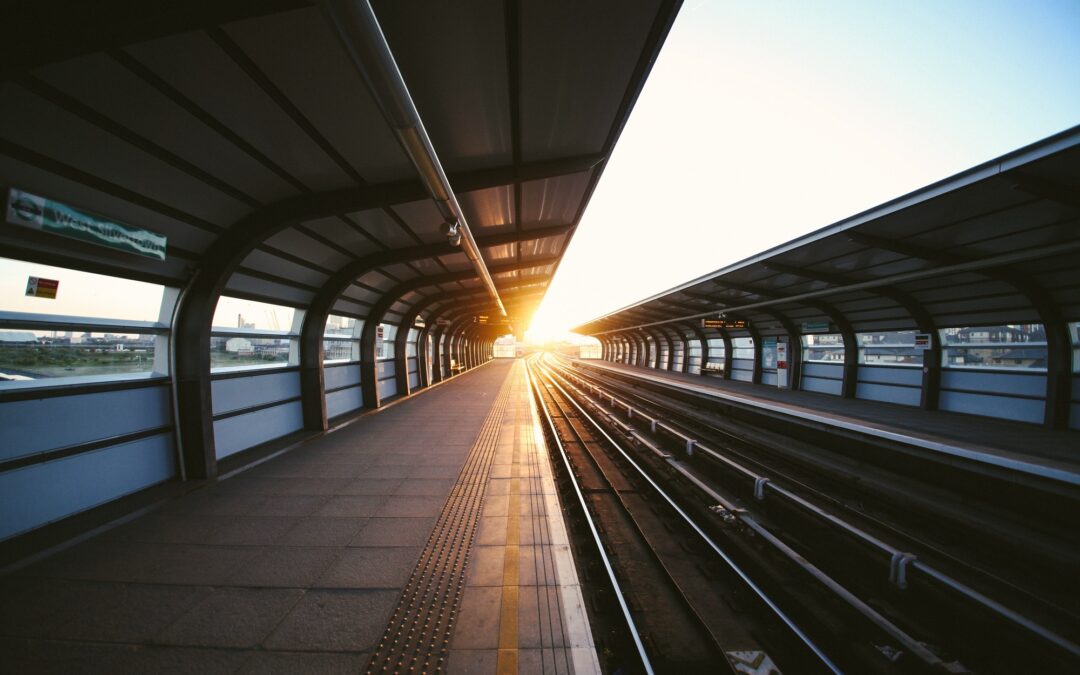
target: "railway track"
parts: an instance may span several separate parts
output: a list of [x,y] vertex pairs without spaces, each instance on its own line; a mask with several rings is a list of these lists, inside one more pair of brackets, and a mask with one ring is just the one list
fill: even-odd
[[[650,410],[639,400],[628,402],[626,393],[550,361],[532,366],[570,398],[576,399],[607,427],[640,457],[645,456],[666,476],[677,499],[700,511],[700,503],[713,502],[712,512],[705,514],[702,527],[726,537],[738,556],[746,539],[768,542],[763,587],[775,582],[768,566],[785,557],[832,597],[824,600],[797,596],[786,599],[792,617],[805,612],[806,602],[819,602],[828,609],[802,617],[803,625],[830,624],[850,633],[847,644],[833,642],[831,655],[850,672],[864,672],[885,662],[893,669],[969,672],[1072,672],[1079,652],[1068,633],[1059,633],[995,600],[908,552],[916,541],[884,523],[874,528],[844,510],[843,503],[797,480],[775,472],[764,473],[761,463],[714,450],[699,433],[673,421],[673,410]],[[848,656],[861,653],[877,654],[877,661]],[[799,579],[797,574],[781,570],[779,579]],[[817,638],[820,644],[830,644],[828,635]],[[853,620],[862,627],[844,624]]]
[[[777,568],[778,559],[749,567],[737,559],[751,558],[745,541],[733,547],[698,523],[709,514],[698,506],[686,510],[647,464],[636,459],[575,401],[573,396],[550,370],[532,363],[530,370],[541,415],[563,461],[561,476],[578,504],[575,510],[595,544],[596,567],[604,569],[611,613],[622,616],[625,630],[601,629],[609,670],[632,668],[645,672],[721,672],[725,662],[730,672],[769,673],[773,663],[788,672],[896,672],[872,643],[883,639],[879,628],[847,630],[851,617],[837,617],[838,606],[817,589],[802,589],[798,578],[805,570]],[[817,610],[798,616],[789,615],[780,604],[790,604],[794,595]],[[826,653],[826,649],[844,653],[839,664]],[[755,579],[766,579],[773,589],[767,589]],[[626,658],[632,647],[636,658]]]

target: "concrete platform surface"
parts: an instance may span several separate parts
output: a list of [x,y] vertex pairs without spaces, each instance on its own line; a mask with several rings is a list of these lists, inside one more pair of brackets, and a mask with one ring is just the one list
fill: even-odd
[[367,667],[409,580],[424,572],[417,569],[468,463],[482,441],[490,447],[492,460],[478,492],[475,535],[464,542],[464,591],[446,666],[449,672],[504,672],[512,660],[518,672],[599,672],[543,444],[529,403],[524,365],[516,361],[494,361],[227,478],[166,503],[144,515],[0,578],[0,671],[18,673],[358,673]]

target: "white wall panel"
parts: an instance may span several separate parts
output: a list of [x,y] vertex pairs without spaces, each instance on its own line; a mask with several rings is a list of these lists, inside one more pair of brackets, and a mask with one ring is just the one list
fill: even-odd
[[297,397],[300,396],[300,377],[297,371],[280,373],[264,373],[254,372],[251,376],[212,380],[213,411],[215,415]]
[[303,425],[302,410],[300,401],[297,401],[219,420],[213,422],[217,458],[220,459],[267,441],[272,440],[301,429]]
[[347,389],[343,389],[326,395],[327,417],[332,418],[339,415],[359,409],[363,406],[362,388],[358,387],[352,387]]
[[5,539],[170,479],[175,475],[174,447],[171,432],[39,464],[32,465],[0,474],[0,539]]
[[0,460],[6,460],[120,435],[171,425],[172,416],[168,386],[150,387],[7,402],[0,405],[0,428],[2,435],[0,446]]

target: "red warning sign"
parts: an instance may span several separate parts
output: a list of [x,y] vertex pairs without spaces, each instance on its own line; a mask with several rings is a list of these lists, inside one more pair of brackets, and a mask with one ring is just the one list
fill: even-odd
[[30,277],[29,276],[25,296],[38,297],[50,299],[55,299],[57,296],[59,281],[55,280],[35,277]]

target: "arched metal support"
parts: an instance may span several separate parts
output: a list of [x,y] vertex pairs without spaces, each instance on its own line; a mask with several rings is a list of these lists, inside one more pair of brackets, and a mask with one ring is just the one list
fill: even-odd
[[643,331],[647,337],[647,344],[651,344],[649,359],[655,369],[659,370],[664,369],[664,365],[662,361],[662,334],[658,327],[654,328],[648,328]]
[[411,311],[405,315],[398,327],[395,337],[395,348],[394,355],[396,388],[399,395],[409,395],[411,391],[408,365],[408,335],[411,331],[417,315]]
[[[381,267],[455,253],[458,249],[445,243],[413,246],[378,252],[353,260],[336,271],[313,298],[305,314],[300,341],[301,395],[306,428],[315,430],[326,429],[322,340],[326,321],[335,302],[360,277]],[[570,226],[554,226],[515,233],[510,233],[480,237],[477,244],[486,247],[539,239],[564,233],[570,230]]]
[[637,366],[642,367],[648,367],[649,357],[648,345],[645,339],[643,331],[639,331],[631,333],[632,338],[636,341],[638,349]]
[[428,363],[428,354],[429,326],[425,325],[425,327],[420,329],[418,334],[416,343],[417,347],[418,373],[418,389],[430,386],[430,375]]
[[683,345],[683,359],[681,372],[688,373],[690,366],[690,337],[686,331],[686,328],[678,324],[679,330],[679,336]]
[[646,328],[641,331],[644,337],[646,346],[646,366],[656,369],[661,369],[661,359],[660,338],[658,332],[653,328]]
[[677,373],[686,373],[690,363],[690,341],[686,336],[686,327],[682,324],[672,324],[671,329],[678,343],[679,348],[683,354],[683,360],[680,361],[677,368],[672,360],[672,369]]
[[432,349],[432,369],[430,375],[432,384],[442,381],[445,377],[445,366],[442,345],[445,331],[442,326],[437,326],[433,333],[431,349]]
[[658,327],[668,347],[668,359],[666,365],[666,370],[674,372],[675,370],[675,342],[671,336],[670,329],[667,327]]

